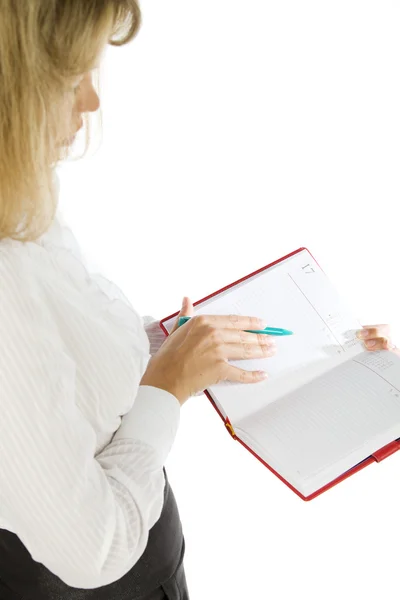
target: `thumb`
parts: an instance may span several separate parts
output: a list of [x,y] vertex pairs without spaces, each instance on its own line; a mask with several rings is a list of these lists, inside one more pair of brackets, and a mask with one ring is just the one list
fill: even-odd
[[192,317],[194,314],[194,310],[193,305],[191,301],[186,295],[183,299],[182,306],[181,310],[179,314],[180,317],[185,316]]
[[171,334],[175,332],[178,328],[178,326],[179,318],[184,316],[191,317],[194,315],[194,310],[193,305],[191,301],[188,297],[184,296],[182,303],[182,306],[174,326],[172,330],[171,329]]

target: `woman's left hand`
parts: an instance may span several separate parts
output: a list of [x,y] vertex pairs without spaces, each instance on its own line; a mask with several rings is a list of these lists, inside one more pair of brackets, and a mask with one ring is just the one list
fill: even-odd
[[364,341],[367,350],[371,351],[384,350],[397,350],[395,345],[392,340],[390,326],[386,324],[382,324],[380,325],[371,325],[363,326],[363,329],[357,332],[357,337]]

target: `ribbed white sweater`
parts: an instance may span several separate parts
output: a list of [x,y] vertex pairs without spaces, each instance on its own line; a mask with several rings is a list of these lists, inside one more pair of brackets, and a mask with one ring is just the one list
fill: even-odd
[[163,502],[164,478],[162,468],[176,436],[181,408],[176,398],[167,392],[138,384],[149,360],[149,340],[142,320],[117,288],[106,280],[89,273],[73,235],[58,217],[49,231],[36,242],[23,243],[7,239],[0,242],[0,526],[17,534],[35,560],[42,563],[70,586],[82,588],[100,587],[115,581],[128,572],[144,552],[149,530],[159,518]]

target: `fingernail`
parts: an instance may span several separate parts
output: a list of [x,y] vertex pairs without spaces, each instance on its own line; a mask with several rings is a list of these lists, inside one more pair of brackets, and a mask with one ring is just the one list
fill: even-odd
[[376,341],[374,340],[369,340],[365,342],[365,345],[369,348],[374,347],[376,345]]
[[363,330],[359,330],[356,335],[357,335],[357,337],[361,339],[366,339],[364,338],[368,337],[368,330],[364,329]]
[[260,377],[260,378],[265,379],[269,378],[267,373],[263,371],[259,371],[258,373]]
[[259,320],[259,328],[261,329],[265,329],[267,326],[267,322],[263,320]]

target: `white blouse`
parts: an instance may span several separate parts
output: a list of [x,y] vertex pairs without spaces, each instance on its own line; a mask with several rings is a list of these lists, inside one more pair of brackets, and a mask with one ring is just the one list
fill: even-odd
[[36,561],[42,563],[68,585],[80,588],[97,588],[118,580],[133,567],[145,550],[149,531],[161,514],[165,481],[162,468],[174,441],[179,424],[180,406],[175,396],[157,388],[139,385],[150,356],[149,340],[142,320],[119,290],[105,279],[89,273],[73,235],[59,215],[49,231],[36,242],[24,243],[9,239],[0,241],[0,527],[16,533]]

